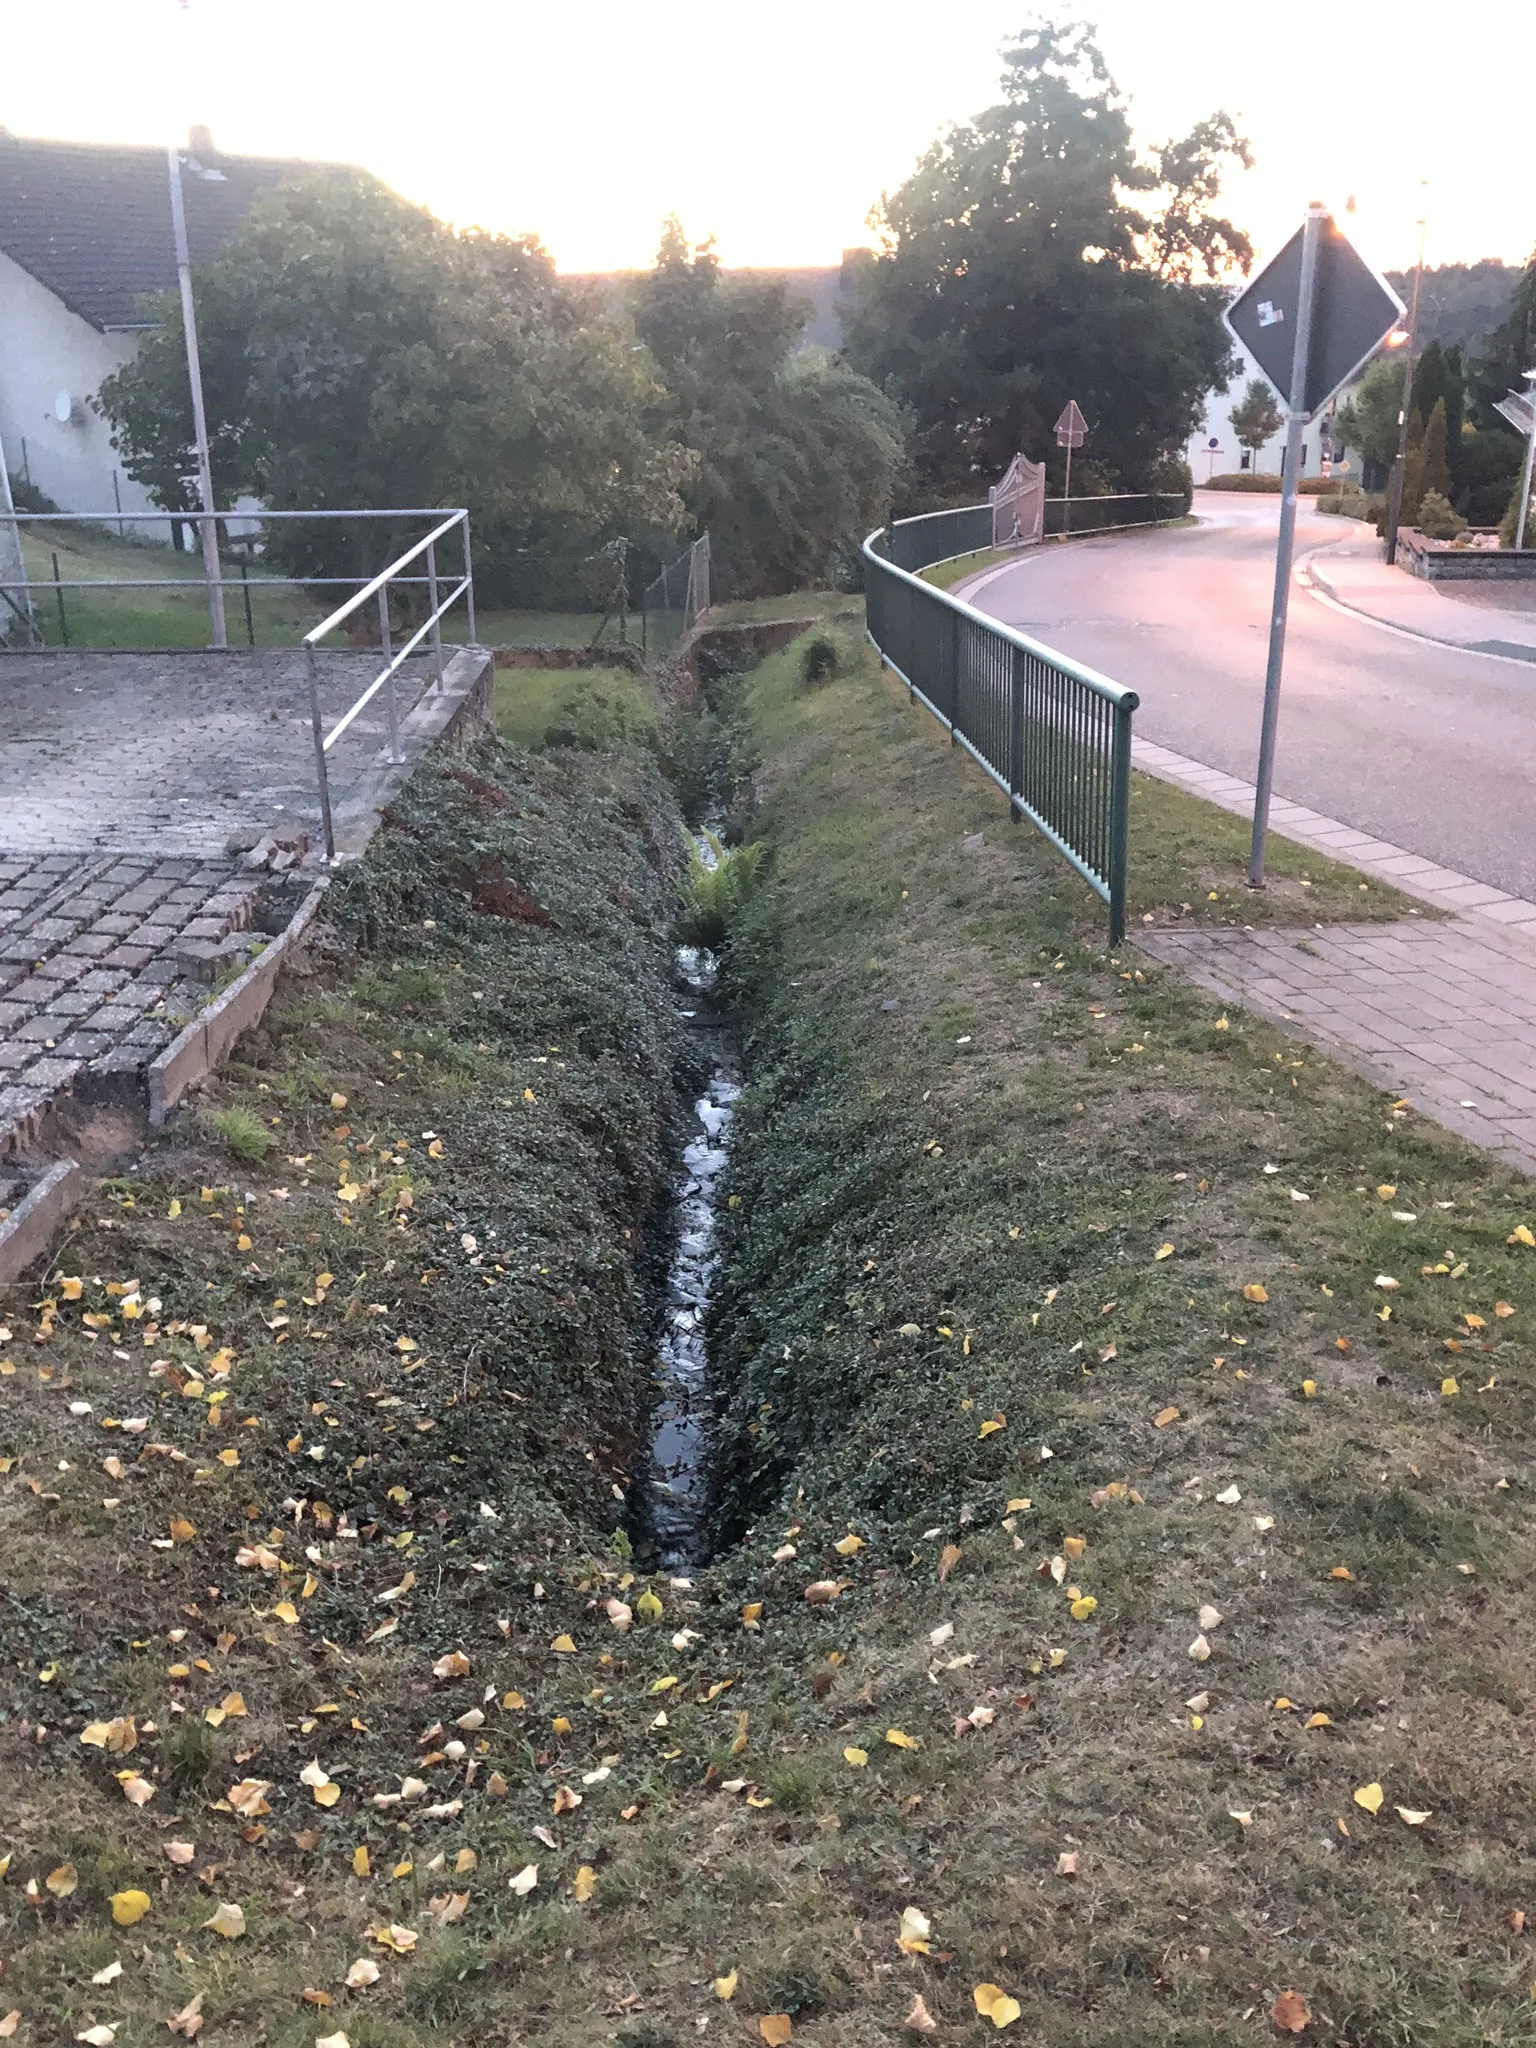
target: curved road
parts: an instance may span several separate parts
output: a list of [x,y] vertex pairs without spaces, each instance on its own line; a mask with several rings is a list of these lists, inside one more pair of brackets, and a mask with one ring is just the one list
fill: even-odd
[[[1536,664],[1492,658],[1414,639],[1326,605],[1299,582],[1293,585],[1277,751],[1275,792],[1491,885],[1536,900]],[[1137,733],[1251,783],[1256,772],[1279,500],[1235,497],[1215,505],[1202,493],[1198,526],[1047,549],[985,576],[962,593],[973,606],[1089,664],[1140,693]],[[1303,504],[1297,532],[1297,560],[1341,537],[1341,522],[1309,513]]]

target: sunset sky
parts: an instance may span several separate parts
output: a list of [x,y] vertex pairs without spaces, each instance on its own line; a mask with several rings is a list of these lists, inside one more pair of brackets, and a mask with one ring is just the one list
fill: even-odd
[[[265,0],[260,7],[214,0],[54,0],[51,6],[7,9],[0,123],[18,134],[158,143],[200,120],[228,150],[354,160],[454,222],[539,234],[564,269],[639,267],[652,259],[662,218],[675,209],[692,237],[715,234],[727,264],[824,265],[869,236],[865,215],[882,189],[899,183],[938,128],[995,98],[998,45],[1028,11],[1000,0],[949,0],[948,6],[783,0],[770,10],[679,0],[661,8],[611,0],[554,8],[481,0]],[[1456,42],[1456,72],[1448,75],[1440,36],[1398,35],[1391,15],[1356,0],[1301,0],[1283,9],[1236,8],[1230,0],[1086,0],[1141,137],[1165,140],[1220,104],[1236,113],[1255,147],[1256,169],[1233,187],[1230,206],[1264,251],[1280,244],[1316,196],[1338,209],[1357,197],[1352,231],[1367,257],[1385,268],[1412,262],[1423,179],[1429,179],[1429,261],[1527,257],[1536,241],[1531,135],[1536,108],[1536,7],[1527,0],[1486,0]]]

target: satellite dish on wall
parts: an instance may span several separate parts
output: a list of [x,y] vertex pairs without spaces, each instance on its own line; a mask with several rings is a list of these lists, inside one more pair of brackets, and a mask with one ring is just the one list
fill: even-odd
[[75,402],[72,395],[68,389],[60,389],[56,394],[53,404],[54,417],[60,424],[69,424],[74,416]]

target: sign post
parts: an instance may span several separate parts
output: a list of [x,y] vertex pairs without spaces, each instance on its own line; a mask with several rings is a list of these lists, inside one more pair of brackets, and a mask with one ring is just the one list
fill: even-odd
[[1313,204],[1303,227],[1227,310],[1226,323],[1286,402],[1286,437],[1282,476],[1282,496],[1248,882],[1255,889],[1265,886],[1265,858],[1286,634],[1304,426],[1367,361],[1403,313],[1402,301],[1360,258],[1321,205]]
[[1072,450],[1082,445],[1087,432],[1086,422],[1075,400],[1070,398],[1054,427],[1056,442],[1066,450],[1066,469],[1063,526],[1064,535],[1070,528],[1070,479]]

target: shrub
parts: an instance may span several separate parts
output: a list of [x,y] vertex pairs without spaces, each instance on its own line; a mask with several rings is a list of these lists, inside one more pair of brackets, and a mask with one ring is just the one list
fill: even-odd
[[[1514,549],[1519,520],[1521,488],[1518,480],[1499,525],[1499,544],[1502,549]],[[1533,495],[1533,503],[1527,512],[1524,540],[1527,549],[1536,548],[1536,495]]]
[[682,943],[719,952],[726,942],[732,925],[752,893],[762,852],[762,842],[727,849],[713,832],[705,832],[703,848],[696,844],[691,850],[689,868],[681,887],[683,903],[678,930]]
[[1280,494],[1281,480],[1277,474],[1263,474],[1249,471],[1213,475],[1202,488],[1243,493]]
[[273,1141],[270,1131],[252,1111],[239,1105],[209,1112],[207,1122],[235,1157],[249,1164],[256,1164],[263,1160],[272,1148]]
[[1319,513],[1360,519],[1367,518],[1369,502],[1364,491],[1354,484],[1342,483],[1329,493],[1318,498],[1317,509]]
[[802,683],[808,687],[814,687],[835,677],[841,669],[841,654],[836,642],[828,634],[818,633],[805,644],[800,657],[800,674]]
[[1452,540],[1465,530],[1467,521],[1458,514],[1438,490],[1429,490],[1423,496],[1418,510],[1417,529],[1427,538],[1434,540]]

